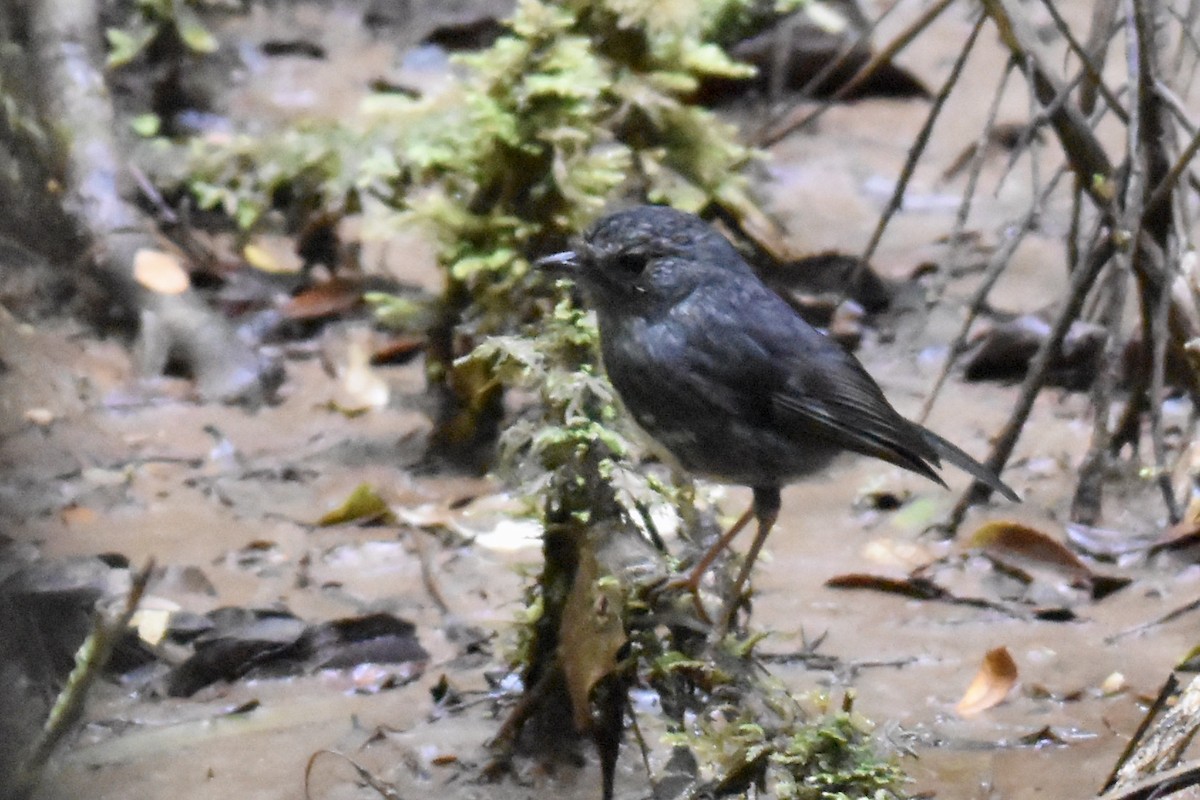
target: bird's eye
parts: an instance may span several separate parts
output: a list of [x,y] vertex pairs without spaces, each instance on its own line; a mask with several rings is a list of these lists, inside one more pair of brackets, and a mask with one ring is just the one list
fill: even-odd
[[612,261],[617,271],[632,276],[638,275],[644,271],[648,261],[647,257],[643,254],[629,253],[618,254]]

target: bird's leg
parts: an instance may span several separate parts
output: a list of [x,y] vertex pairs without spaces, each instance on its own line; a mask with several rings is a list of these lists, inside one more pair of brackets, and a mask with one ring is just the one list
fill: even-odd
[[745,527],[754,516],[755,511],[753,503],[739,518],[702,556],[685,578],[672,580],[666,586],[671,589],[686,589],[692,594],[693,604],[700,619],[706,622],[711,622],[700,598],[699,586],[704,576],[716,558]]
[[709,548],[689,573],[685,584],[697,593],[701,580],[716,558],[746,526],[754,516],[754,507],[752,504],[720,538],[720,539]]
[[781,504],[779,487],[755,487],[751,510],[757,518],[758,528],[755,538],[749,550],[744,558],[743,563],[712,634],[711,641],[719,643],[731,626],[741,601],[742,591],[758,556],[778,516]]

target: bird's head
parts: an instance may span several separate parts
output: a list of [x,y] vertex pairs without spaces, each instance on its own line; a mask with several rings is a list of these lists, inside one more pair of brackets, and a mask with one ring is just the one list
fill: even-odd
[[562,269],[579,283],[590,301],[601,311],[633,306],[643,309],[674,304],[700,284],[734,272],[749,272],[749,267],[728,241],[697,216],[663,206],[638,206],[607,215],[599,220],[579,239],[573,243],[573,249],[541,259],[538,265]]

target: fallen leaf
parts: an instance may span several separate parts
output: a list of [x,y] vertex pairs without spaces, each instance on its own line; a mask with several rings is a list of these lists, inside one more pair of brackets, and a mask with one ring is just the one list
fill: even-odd
[[1091,596],[1093,600],[1098,601],[1103,599],[1109,595],[1126,587],[1132,583],[1132,579],[1121,576],[1113,576],[1094,574],[1091,583]]
[[915,577],[903,578],[893,578],[860,573],[852,573],[832,577],[825,582],[826,587],[840,589],[867,589],[922,600],[942,599],[949,596],[945,590],[926,578]]
[[257,242],[247,244],[242,251],[242,255],[248,265],[259,271],[274,274],[296,274],[300,272],[303,266],[301,260],[290,250],[273,241],[261,240]]
[[50,426],[55,419],[55,415],[51,410],[44,408],[29,408],[24,413],[24,419],[29,422],[39,427],[45,428]]
[[889,512],[900,509],[911,497],[911,492],[903,491],[896,491],[889,489],[870,489],[857,496],[854,501],[854,508],[859,509]]
[[341,378],[337,391],[337,395],[331,404],[336,408],[349,416],[374,408],[386,407],[390,397],[390,387],[370,365],[370,354],[368,344],[362,341],[350,341],[346,351],[346,363],[341,372]]
[[892,526],[901,531],[923,531],[935,523],[943,511],[942,506],[930,496],[923,496],[906,503],[894,513],[891,519]]
[[1012,521],[998,520],[981,525],[968,540],[967,547],[983,550],[987,554],[1000,560],[1013,560],[1024,566],[1048,568],[1074,581],[1090,585],[1094,577],[1092,571],[1065,546],[1048,535],[1029,526]]
[[[990,327],[974,337],[964,361],[963,374],[968,381],[997,380],[1019,380],[1025,374],[1033,357],[1045,341],[1050,332],[1049,322],[1032,313]],[[1051,385],[1080,389],[1090,386],[1096,374],[1106,337],[1105,329],[1092,323],[1075,321],[1049,367],[1047,382]]]
[[1002,702],[1016,683],[1018,676],[1017,665],[1005,647],[1000,647],[986,652],[979,670],[968,688],[956,706],[956,711],[960,716],[969,717],[995,706]]
[[310,320],[339,315],[350,311],[359,306],[363,299],[363,288],[359,282],[340,278],[334,278],[315,285],[289,299],[280,310],[285,317],[295,320]]
[[395,522],[395,516],[389,506],[369,484],[364,483],[359,485],[341,505],[322,516],[316,524],[324,527],[353,522],[364,524],[375,522],[389,524]]
[[264,540],[257,540],[249,543],[240,549],[228,551],[223,555],[221,561],[231,567],[262,573],[276,569],[288,562],[288,557],[276,543]]
[[72,504],[63,508],[59,513],[61,520],[66,524],[70,526],[77,526],[90,524],[96,520],[98,516],[97,512],[93,509],[88,507]]
[[1125,691],[1128,687],[1128,683],[1124,675],[1119,672],[1113,672],[1102,681],[1100,688],[1103,695],[1108,696],[1114,695]]
[[108,469],[100,467],[86,467],[81,472],[81,479],[94,486],[111,487],[126,485],[132,480],[132,473],[129,468],[117,469]]
[[423,351],[427,343],[425,336],[417,335],[402,335],[395,336],[375,347],[371,354],[370,363],[374,365],[398,365],[406,363],[414,358]]
[[[1025,122],[1006,122],[997,124],[988,129],[984,143],[985,153],[993,151],[1005,151],[1010,152],[1020,147],[1031,129]],[[941,180],[946,181],[953,179],[977,156],[980,142],[973,142],[960,152],[949,167],[942,173]],[[1041,141],[1041,135],[1036,130],[1032,132],[1031,138],[1036,141]]]
[[180,565],[176,564],[164,566],[155,584],[158,591],[173,596],[181,594],[194,594],[212,597],[217,597],[217,589],[202,569],[193,565]]
[[163,597],[148,596],[143,598],[141,603],[129,622],[137,632],[139,639],[153,646],[157,646],[165,637],[169,631],[171,616],[182,609],[178,604]]
[[1189,505],[1182,519],[1178,522],[1168,527],[1157,540],[1148,549],[1148,555],[1154,555],[1160,552],[1190,550],[1200,543],[1200,514],[1192,501]]
[[614,672],[617,667],[617,655],[627,640],[620,614],[622,603],[619,586],[599,578],[599,569],[594,553],[588,547],[581,555],[573,584],[563,610],[560,634],[559,656],[572,706],[573,717],[577,731],[591,730],[590,696],[592,690],[598,682]]
[[234,716],[248,714],[258,709],[261,705],[261,701],[256,699],[252,699],[247,701],[222,712],[221,716]]
[[1041,747],[1049,745],[1065,745],[1066,741],[1049,726],[1045,726],[1042,728],[1019,737],[1017,741],[1023,746],[1032,747]]
[[173,254],[163,251],[143,248],[136,251],[133,261],[133,276],[138,283],[156,293],[173,295],[182,293],[190,288],[190,279],[179,258]]
[[[318,669],[341,669],[366,664],[387,664],[416,663],[421,665],[421,671],[430,654],[419,644],[414,624],[386,612],[378,612],[357,617],[340,619],[318,624],[309,628],[301,638],[308,663]],[[364,672],[355,677],[367,678]]]
[[1122,556],[1146,550],[1151,545],[1146,540],[1132,537],[1126,532],[1069,522],[1065,525],[1066,539],[1074,549],[1092,558],[1108,560],[1115,560]]
[[331,400],[326,403],[318,406],[318,408],[341,414],[348,419],[355,419],[366,414],[371,409],[364,407],[347,407],[340,405],[337,400]]
[[1052,622],[1072,622],[1078,618],[1076,614],[1069,608],[1063,607],[1046,607],[1044,608],[1038,608],[1033,611],[1033,617],[1038,620]]

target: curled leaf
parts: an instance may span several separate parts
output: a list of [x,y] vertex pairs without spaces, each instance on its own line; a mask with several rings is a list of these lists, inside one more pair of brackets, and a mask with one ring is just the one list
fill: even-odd
[[135,253],[133,261],[133,276],[138,283],[156,293],[172,295],[181,294],[189,288],[190,280],[178,257],[165,251],[142,248]]
[[1022,566],[1047,568],[1081,584],[1090,584],[1094,578],[1092,571],[1076,556],[1062,544],[1044,533],[1024,524],[1001,520],[986,523],[976,530],[968,542],[969,547],[982,550],[990,556],[1003,561],[1013,561]]
[[956,711],[960,716],[969,717],[995,706],[1003,701],[1017,681],[1018,675],[1017,665],[1005,647],[1000,647],[987,652],[977,674],[956,706]]
[[311,320],[340,315],[353,310],[362,302],[362,288],[359,282],[336,277],[327,281],[316,284],[289,299],[280,309],[282,314],[289,319],[298,320]]
[[365,483],[359,485],[340,506],[322,516],[317,524],[321,526],[329,526],[353,522],[364,524],[375,522],[390,523],[395,521],[395,517],[389,506],[370,485]]

